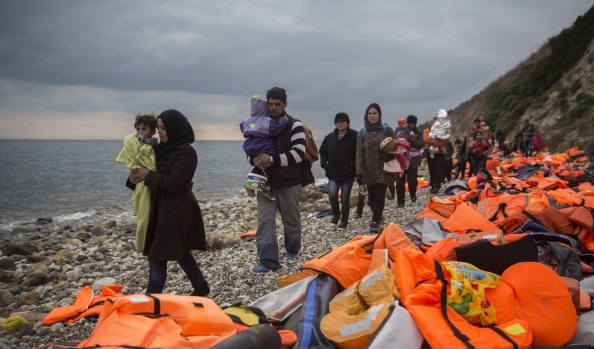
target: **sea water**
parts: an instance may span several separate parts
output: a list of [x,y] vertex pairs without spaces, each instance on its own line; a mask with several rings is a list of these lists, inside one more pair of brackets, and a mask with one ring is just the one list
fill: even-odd
[[[132,191],[124,186],[129,172],[125,166],[116,162],[116,158],[123,146],[122,140],[0,140],[0,227],[15,222],[33,221],[39,217],[82,216],[95,209],[131,201]],[[198,200],[204,202],[241,196],[241,190],[252,167],[247,162],[242,146],[242,141],[198,141],[193,144],[198,154],[198,167],[193,179],[194,185],[193,190]],[[324,177],[324,173],[317,161],[312,170],[316,178]]]

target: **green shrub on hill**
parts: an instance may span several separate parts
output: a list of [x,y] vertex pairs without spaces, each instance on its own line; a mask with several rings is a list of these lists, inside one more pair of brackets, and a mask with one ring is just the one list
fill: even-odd
[[577,120],[581,118],[589,112],[591,111],[594,105],[594,97],[586,93],[580,93],[576,99],[577,103],[575,107],[572,108],[569,112],[565,114],[563,118],[569,120],[567,121],[572,121]]

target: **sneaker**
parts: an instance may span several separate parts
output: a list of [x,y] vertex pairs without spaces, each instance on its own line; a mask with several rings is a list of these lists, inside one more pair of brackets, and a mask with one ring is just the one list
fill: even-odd
[[411,202],[415,203],[417,201],[417,197],[416,195],[412,195],[411,198]]
[[379,224],[375,222],[371,222],[370,225],[370,233],[378,233],[380,232],[380,228]]
[[342,231],[346,230],[347,224],[346,222],[342,221],[338,224],[337,229],[337,230]]
[[259,265],[250,269],[252,273],[259,274],[263,274],[268,272],[271,270],[267,269],[264,265]]
[[205,282],[205,283],[201,285],[193,291],[190,295],[193,296],[199,296],[203,297],[207,296],[210,292],[210,289],[208,283]]
[[261,191],[264,196],[273,201],[275,201],[275,198],[272,192],[272,191],[271,187],[267,186]]
[[405,206],[405,204],[403,203],[398,203],[397,207],[398,205],[398,208],[404,208]]
[[336,225],[338,223],[340,216],[341,215],[333,215],[331,222],[331,224]]
[[289,252],[287,251],[284,257],[284,259],[292,259],[297,258],[298,254],[298,252]]

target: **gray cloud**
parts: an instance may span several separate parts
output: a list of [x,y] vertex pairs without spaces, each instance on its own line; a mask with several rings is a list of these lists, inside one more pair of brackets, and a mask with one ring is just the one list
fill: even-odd
[[[334,114],[339,111],[350,113],[354,128],[362,127],[362,114],[369,103],[378,101],[384,112],[384,121],[394,124],[396,117],[414,113],[424,120],[440,108],[455,108],[539,48],[549,38],[572,24],[576,17],[592,7],[592,1],[525,0],[521,1],[425,1],[414,3],[399,1],[344,2],[336,1],[174,1],[37,1],[0,1],[0,118],[4,125],[0,130],[0,138],[80,138],[81,133],[93,138],[119,138],[129,132],[131,116],[139,112],[178,108],[190,117],[195,126],[212,130],[203,136],[241,139],[237,123],[249,115],[249,96],[277,85],[287,88],[289,95],[289,112],[309,123],[319,136],[330,131]],[[44,130],[26,123],[43,116],[65,123],[62,131]]]

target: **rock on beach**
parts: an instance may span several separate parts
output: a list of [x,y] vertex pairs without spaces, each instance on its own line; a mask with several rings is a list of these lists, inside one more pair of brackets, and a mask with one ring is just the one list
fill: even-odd
[[[43,344],[72,340],[83,340],[90,335],[96,323],[95,319],[83,319],[73,324],[57,324],[45,327],[40,323],[47,313],[55,307],[73,304],[78,289],[88,284],[98,293],[102,285],[113,283],[123,284],[123,294],[144,293],[148,277],[148,264],[145,257],[134,250],[135,219],[131,214],[131,204],[99,209],[94,216],[65,222],[57,222],[48,217],[16,226],[11,232],[0,231],[0,322],[11,316],[21,315],[28,321],[15,331],[3,332],[0,338],[0,348],[35,348]],[[301,211],[302,219],[302,249],[297,258],[289,260],[280,259],[284,266],[278,271],[260,275],[252,274],[249,269],[258,264],[255,239],[241,240],[238,235],[257,228],[257,213],[255,199],[247,197],[216,201],[208,204],[201,203],[209,250],[193,252],[211,288],[210,297],[221,306],[240,302],[247,304],[276,289],[276,277],[297,272],[304,263],[318,255],[330,251],[358,235],[367,235],[371,217],[370,206],[365,206],[363,217],[356,220],[353,205],[347,230],[338,232],[330,222],[331,216],[309,219],[307,215],[324,212],[330,208],[326,196],[312,185],[302,189]],[[417,203],[411,203],[407,193],[406,208],[397,208],[396,200],[386,200],[385,222],[395,222],[402,226],[411,221],[424,208],[429,197],[428,189],[418,189]],[[179,266],[172,262],[169,266],[168,278],[164,292],[174,294],[190,294],[192,288]],[[279,233],[280,256],[284,254],[284,237]],[[277,226],[281,227],[280,215],[277,215]],[[358,195],[355,187],[352,195]]]

